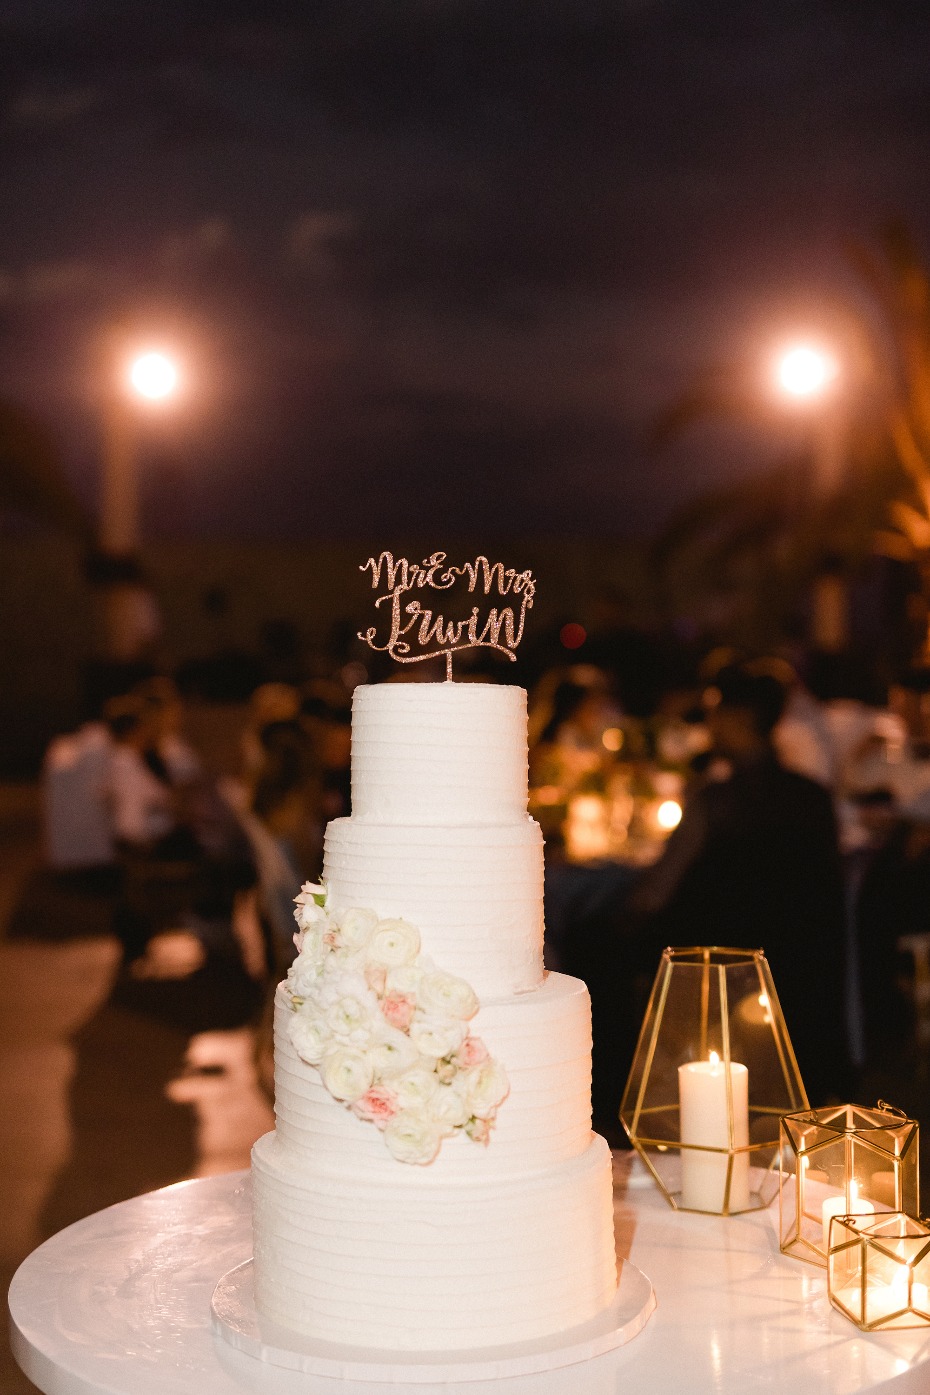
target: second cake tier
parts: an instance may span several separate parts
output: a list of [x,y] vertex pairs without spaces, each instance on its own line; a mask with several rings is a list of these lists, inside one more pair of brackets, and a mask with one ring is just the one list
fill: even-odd
[[337,912],[354,907],[372,908],[382,917],[402,917],[419,929],[423,950],[441,969],[466,979],[480,997],[501,997],[530,990],[542,982],[543,920],[543,845],[540,827],[526,815],[503,825],[421,826],[373,823],[353,817],[331,821],[325,835],[323,877],[329,889],[329,908]]

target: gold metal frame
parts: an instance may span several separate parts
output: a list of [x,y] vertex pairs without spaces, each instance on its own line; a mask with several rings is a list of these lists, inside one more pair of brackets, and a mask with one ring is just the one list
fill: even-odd
[[919,1124],[883,1102],[873,1109],[847,1104],[787,1114],[782,1120],[779,1159],[779,1230],[781,1251],[794,1257],[826,1267],[829,1251],[823,1235],[824,1216],[823,1205],[828,1198],[843,1198],[844,1214],[856,1214],[860,1202],[865,1213],[919,1213]]
[[874,1220],[855,1216],[834,1217],[831,1222],[828,1258],[828,1294],[832,1305],[863,1331],[871,1331],[930,1326],[930,1223],[899,1211],[884,1214]]
[[[808,1101],[764,951],[712,945],[665,949],[653,986],[620,1109],[620,1121],[670,1206],[683,1210],[707,1209],[724,1215],[766,1207],[778,1191],[779,1123],[782,1114],[807,1107]],[[711,1050],[720,1056],[726,1095],[727,1141],[716,1146],[682,1140],[677,1067],[707,1059]],[[723,1181],[719,1206],[696,1207],[683,1204],[681,1180],[684,1153],[724,1160],[718,1172]],[[738,1142],[730,1064],[738,1061],[748,1068],[748,1141]],[[750,1176],[748,1205],[733,1206],[734,1171],[738,1163]],[[748,1030],[745,1020],[747,1004],[756,1014]]]

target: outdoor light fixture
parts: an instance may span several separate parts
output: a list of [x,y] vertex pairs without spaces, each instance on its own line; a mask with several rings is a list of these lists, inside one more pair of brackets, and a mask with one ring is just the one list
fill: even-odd
[[153,401],[164,399],[172,394],[178,386],[179,375],[175,362],[163,353],[152,351],[142,354],[133,360],[129,372],[129,380],[133,389],[138,395]]
[[839,366],[835,358],[828,352],[811,344],[799,344],[785,351],[777,361],[777,381],[783,392],[796,399],[812,399],[820,396],[839,374]]

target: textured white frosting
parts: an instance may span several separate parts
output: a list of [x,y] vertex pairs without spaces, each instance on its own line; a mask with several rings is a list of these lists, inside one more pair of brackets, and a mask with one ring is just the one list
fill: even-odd
[[402,916],[419,928],[423,949],[443,969],[469,980],[479,996],[502,996],[537,987],[543,977],[543,845],[540,827],[524,813],[513,823],[491,827],[485,824],[450,827],[369,823],[352,817],[331,821],[325,835],[323,878],[329,889],[330,905],[337,911],[356,906],[373,908],[383,917]]
[[412,921],[436,966],[469,980],[482,1002],[471,1028],[507,1070],[511,1091],[499,1109],[487,1148],[461,1135],[445,1139],[434,1162],[422,1167],[396,1161],[374,1125],[359,1120],[326,1092],[317,1070],[296,1056],[286,1029],[287,1000],[280,991],[276,1005],[276,1132],[259,1140],[253,1151],[255,1281],[259,1309],[278,1324],[323,1340],[401,1351],[492,1347],[555,1333],[589,1320],[611,1302],[616,1284],[609,1149],[590,1130],[590,1012],[587,992],[579,981],[542,971],[542,843],[539,829],[527,816],[526,697],[522,690],[483,684],[388,684],[356,689],[353,707],[353,815],[328,826],[323,870],[333,910],[364,907]]
[[564,1163],[504,1180],[424,1185],[420,1170],[398,1165],[392,1181],[362,1179],[352,1170],[302,1173],[279,1147],[274,1134],[266,1134],[253,1148],[254,1264],[257,1303],[263,1312],[291,1330],[329,1341],[397,1350],[434,1350],[485,1347],[532,1339],[588,1321],[611,1301],[616,1287],[610,1153],[604,1140],[592,1134],[584,1151]]
[[419,824],[504,823],[526,817],[528,781],[526,692],[516,687],[452,682],[388,684],[356,687],[353,697],[352,734],[352,816],[376,822]]
[[[488,1147],[477,1145],[462,1134],[444,1141],[438,1156],[429,1167],[415,1169],[423,1186],[431,1189],[446,1182],[471,1179],[487,1181],[525,1175],[529,1163],[535,1170],[561,1163],[586,1150],[591,1138],[590,1082],[591,1078],[590,1002],[582,981],[551,973],[540,991],[502,1002],[484,1002],[469,1028],[485,1041],[491,1054],[504,1064],[511,1084],[511,1094],[499,1110]],[[399,1170],[378,1131],[345,1108],[336,1108],[317,1071],[307,1066],[295,1053],[286,1028],[291,1009],[285,991],[279,988],[275,1008],[275,1104],[279,1156],[292,1158],[294,1168],[310,1173],[350,1171],[389,1186]]]

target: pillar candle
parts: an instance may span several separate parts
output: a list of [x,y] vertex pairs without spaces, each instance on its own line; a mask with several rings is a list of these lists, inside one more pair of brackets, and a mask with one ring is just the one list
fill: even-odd
[[[706,1148],[730,1149],[748,1146],[748,1069],[739,1062],[729,1062],[733,1115],[733,1137],[731,1146],[727,1101],[727,1077],[725,1066],[714,1051],[708,1061],[688,1063],[678,1068],[681,1142]],[[681,1205],[686,1208],[719,1213],[723,1211],[725,1187],[729,1159],[726,1152],[714,1153],[681,1148],[682,1183]],[[733,1154],[729,1202],[730,1211],[746,1210],[749,1205],[749,1153]]]

